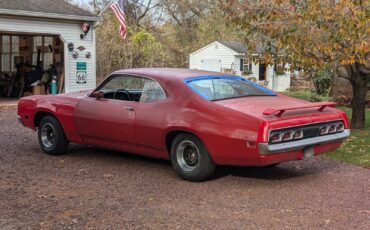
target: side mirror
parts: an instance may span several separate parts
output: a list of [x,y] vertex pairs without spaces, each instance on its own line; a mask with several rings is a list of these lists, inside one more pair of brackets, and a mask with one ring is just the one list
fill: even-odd
[[98,91],[91,93],[90,96],[97,99],[98,100],[104,97],[104,94]]

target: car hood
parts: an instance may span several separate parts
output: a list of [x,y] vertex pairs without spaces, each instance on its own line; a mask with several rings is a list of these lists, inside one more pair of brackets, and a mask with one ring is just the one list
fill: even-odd
[[70,93],[58,94],[59,97],[65,97],[80,98],[86,96],[93,91],[91,90],[81,90],[83,91],[74,92]]
[[[238,98],[230,99],[215,101],[213,102],[225,107],[250,115],[261,118],[265,120],[271,120],[279,118],[273,115],[263,115],[263,113],[266,109],[271,108],[296,107],[300,107],[312,104],[311,102],[306,101],[293,98],[283,95],[278,95],[276,96],[255,96]],[[302,108],[304,109],[299,109],[285,112],[281,117],[300,116],[310,114],[319,113],[318,108]],[[333,109],[331,108],[326,108],[322,114]]]

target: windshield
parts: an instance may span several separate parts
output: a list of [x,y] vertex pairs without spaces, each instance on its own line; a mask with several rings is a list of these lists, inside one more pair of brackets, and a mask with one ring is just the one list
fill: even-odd
[[207,99],[212,101],[216,100],[220,100],[234,98],[252,96],[277,96],[273,92],[260,86],[257,84],[249,81],[240,77],[200,77],[186,80],[186,83],[197,93]]

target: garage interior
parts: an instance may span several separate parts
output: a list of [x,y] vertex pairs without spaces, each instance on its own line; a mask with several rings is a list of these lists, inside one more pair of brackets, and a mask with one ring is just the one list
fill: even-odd
[[57,93],[64,93],[64,45],[62,40],[58,36],[50,35],[17,33],[8,33],[0,31],[0,101],[4,101],[15,100],[24,96],[44,94],[51,94],[51,83],[53,79],[57,81]]

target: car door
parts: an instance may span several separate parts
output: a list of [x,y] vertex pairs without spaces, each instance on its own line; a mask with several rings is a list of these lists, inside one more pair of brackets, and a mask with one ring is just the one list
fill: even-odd
[[134,76],[120,75],[113,75],[100,85],[94,92],[101,92],[105,96],[102,98],[95,98],[91,96],[88,96],[80,100],[76,108],[75,115],[75,123],[78,131],[81,137],[86,143],[100,146],[122,150],[130,150],[130,147],[136,145],[134,134],[134,125],[136,110],[139,102],[131,98],[122,98],[124,88],[128,92],[137,88],[143,87],[144,82],[145,81]]
[[171,106],[168,100],[165,92],[161,86],[157,81],[151,79],[147,79],[143,88],[142,93],[139,104],[137,108],[135,122],[135,134],[137,142],[139,146],[148,150],[153,150],[145,154],[155,157],[163,157],[161,154],[165,151],[164,147],[163,138],[164,131],[167,126],[167,122],[168,117],[171,112]]

